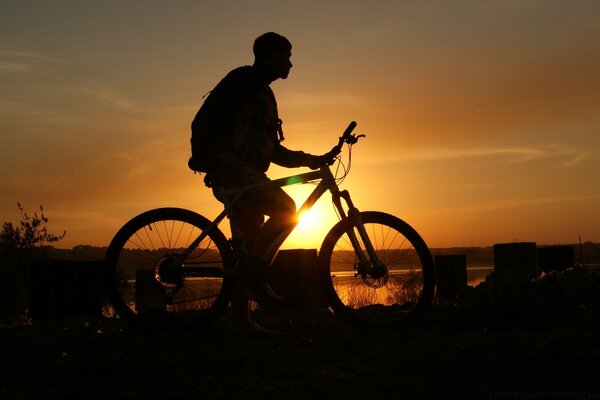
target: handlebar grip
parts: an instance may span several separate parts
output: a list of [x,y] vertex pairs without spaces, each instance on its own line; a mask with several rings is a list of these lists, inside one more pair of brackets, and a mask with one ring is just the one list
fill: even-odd
[[343,134],[342,137],[346,137],[350,135],[357,125],[358,124],[354,121],[352,121],[346,129]]

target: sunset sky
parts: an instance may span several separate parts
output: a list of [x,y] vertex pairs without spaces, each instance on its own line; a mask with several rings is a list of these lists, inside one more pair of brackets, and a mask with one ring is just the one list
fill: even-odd
[[[19,222],[18,201],[31,213],[43,203],[51,232],[68,231],[59,248],[83,244],[105,246],[123,223],[146,209],[167,206],[189,208],[211,218],[222,209],[199,177],[188,170],[190,123],[203,98],[230,69],[252,63],[252,43],[257,36],[271,30],[287,36],[293,44],[292,69],[289,79],[273,83],[289,147],[317,154],[329,150],[351,119],[358,122],[357,131],[368,136],[353,149],[352,169],[344,184],[360,209],[387,211],[405,220],[420,232],[430,247],[483,246],[512,241],[531,241],[544,244],[600,241],[600,1],[518,1],[282,1],[58,1],[1,0],[0,5],[0,222]],[[327,195],[314,211],[324,226],[298,233],[287,246],[315,247],[335,218]],[[314,186],[291,188],[297,203]],[[268,174],[275,178],[302,171],[272,168]]]

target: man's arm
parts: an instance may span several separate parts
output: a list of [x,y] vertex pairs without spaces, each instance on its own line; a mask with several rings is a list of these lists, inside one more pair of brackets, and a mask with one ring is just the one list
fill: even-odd
[[311,158],[317,157],[306,153],[302,151],[294,151],[290,150],[278,143],[274,147],[273,159],[272,161],[278,165],[289,168],[292,168],[306,166],[313,160]]
[[311,169],[317,169],[326,164],[328,165],[332,164],[334,159],[337,154],[334,154],[333,150],[323,155],[318,156],[306,153],[302,151],[294,151],[290,150],[278,143],[275,146],[273,157],[273,162],[281,166],[291,168],[307,166]]

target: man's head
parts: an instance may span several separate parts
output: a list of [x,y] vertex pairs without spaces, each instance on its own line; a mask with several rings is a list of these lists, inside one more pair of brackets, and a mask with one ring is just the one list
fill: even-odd
[[259,66],[267,71],[273,80],[280,78],[286,79],[292,66],[290,59],[292,46],[288,39],[276,33],[268,32],[258,37],[254,43],[253,50],[255,57],[255,65]]

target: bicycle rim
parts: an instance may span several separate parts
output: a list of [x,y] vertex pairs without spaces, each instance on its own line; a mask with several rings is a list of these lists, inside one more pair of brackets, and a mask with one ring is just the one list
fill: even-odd
[[[391,215],[377,212],[363,212],[361,215],[365,229],[381,263],[377,273],[369,272],[368,266],[360,264],[347,232],[352,229],[359,235],[349,219],[341,221],[332,228],[322,245],[319,258],[321,275],[332,309],[343,319],[358,325],[382,325],[406,323],[421,315],[427,305],[432,301],[435,283],[435,274],[432,257],[425,243],[415,230],[403,221]],[[365,247],[359,237],[361,247],[366,254]]]
[[105,260],[107,294],[111,304],[119,316],[131,323],[181,325],[196,322],[209,322],[220,315],[229,302],[233,286],[232,279],[226,272],[233,266],[233,256],[227,240],[218,229],[213,229],[184,261],[178,256],[211,224],[207,219],[191,211],[174,208],[162,208],[146,212],[132,219],[116,234],[107,251]]

